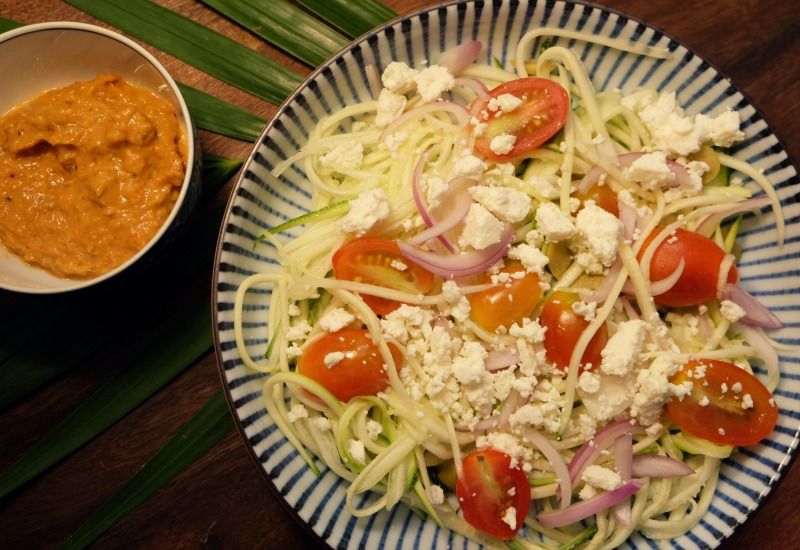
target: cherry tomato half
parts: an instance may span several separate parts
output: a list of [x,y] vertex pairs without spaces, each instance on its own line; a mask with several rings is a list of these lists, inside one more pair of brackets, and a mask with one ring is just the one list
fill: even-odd
[[[495,287],[469,296],[471,307],[470,315],[474,321],[487,330],[494,331],[500,326],[510,327],[514,322],[522,326],[523,319],[530,316],[533,312],[541,297],[541,292],[538,275],[531,273],[525,273],[525,268],[518,262],[510,262],[500,272],[512,275],[507,283],[502,283]],[[478,284],[491,283],[491,276],[487,274]],[[522,277],[516,279],[513,275],[521,272],[526,274]]]
[[[528,511],[531,497],[530,488],[527,477],[521,469],[511,467],[511,458],[502,452],[492,449],[484,449],[472,452],[464,458],[462,476],[456,480],[456,494],[466,521],[479,530],[503,540],[511,539],[521,527]],[[511,527],[504,519],[509,517],[508,509],[514,507],[515,528]]]
[[[583,317],[574,312],[572,304],[579,300],[578,294],[564,291],[555,291],[544,303],[540,317],[540,324],[547,329],[544,336],[544,344],[547,358],[562,370],[566,370],[569,366],[571,356],[576,344],[582,333],[590,323]],[[598,330],[590,341],[581,359],[581,366],[580,371],[591,370],[599,366],[602,358],[601,353],[608,340],[605,322]]]
[[[673,398],[667,405],[667,411],[676,424],[688,433],[717,444],[740,446],[756,444],[772,432],[778,419],[778,409],[769,391],[756,377],[733,364],[718,360],[705,359],[688,361],[670,380],[675,385],[691,380],[693,387],[691,394],[680,400]],[[689,372],[697,373],[697,366],[705,366],[704,376],[698,377],[694,374],[690,377]],[[742,384],[740,389],[735,384]]]
[[[683,258],[684,270],[678,281],[670,290],[654,297],[655,304],[672,307],[683,307],[703,304],[717,297],[717,288],[720,266],[726,253],[711,240],[699,234],[678,228],[673,235],[661,242],[652,257],[650,267],[650,281],[657,281],[665,278],[675,271]],[[639,260],[652,240],[664,228],[656,228],[646,239],[639,253]],[[735,284],[738,280],[738,271],[732,265],[727,275],[727,282]]]
[[[505,162],[524,155],[540,146],[556,134],[563,126],[566,121],[569,108],[569,96],[562,86],[548,79],[529,77],[518,79],[502,84],[490,91],[487,97],[475,100],[469,110],[480,122],[484,122],[488,125],[476,139],[474,149],[476,153],[485,158],[497,162]],[[505,94],[516,96],[524,102],[512,111],[505,113],[500,110],[490,111],[488,107],[490,100]],[[515,136],[516,140],[511,151],[505,154],[498,154],[492,151],[490,145],[493,138],[502,134],[510,134]]]
[[[425,294],[432,289],[435,279],[433,274],[417,264],[407,259],[402,255],[396,242],[391,240],[373,237],[360,237],[347,242],[334,253],[332,260],[334,275],[337,279],[349,280],[376,285],[415,294]],[[376,314],[385,315],[397,309],[401,304],[398,302],[370,295],[361,295],[364,300]]]
[[[357,396],[374,395],[386,388],[388,384],[388,377],[381,354],[367,331],[362,329],[345,329],[331,333],[327,333],[309,344],[299,359],[297,368],[298,372],[320,383],[342,402],[346,402]],[[403,357],[401,351],[390,342],[389,347],[398,370],[402,367]],[[329,354],[339,352],[343,354],[340,360],[332,364],[326,364],[326,356],[331,361]]]
[[619,218],[619,203],[616,195],[609,185],[605,185],[595,184],[585,193],[576,192],[575,196],[581,201],[581,205],[590,200],[595,202],[597,206],[608,212],[614,216]]

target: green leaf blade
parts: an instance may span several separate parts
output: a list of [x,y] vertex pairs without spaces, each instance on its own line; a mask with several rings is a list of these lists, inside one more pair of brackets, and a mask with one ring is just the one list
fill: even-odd
[[206,93],[185,84],[178,83],[179,88],[188,106],[193,123],[199,128],[239,140],[254,142],[258,137],[266,124],[266,120],[236,105],[226,102]]
[[386,22],[397,16],[396,13],[376,0],[299,0],[299,3],[336,27],[352,38],[357,37]]
[[251,0],[200,0],[205,4],[250,30],[265,40],[311,66],[319,65],[348,42],[347,38],[291,4],[283,0],[273,0],[268,3]]
[[281,65],[234,41],[170,10],[146,0],[65,0],[69,4],[130,34],[230,84],[275,104],[281,103],[301,82],[300,76]]
[[0,18],[0,33],[20,27],[22,24],[15,21],[6,19],[4,18]]
[[149,497],[218,443],[231,432],[234,426],[223,391],[218,391],[149,461],[110,499],[93,515],[70,536],[64,547],[72,549],[85,548],[126,515],[146,501]]

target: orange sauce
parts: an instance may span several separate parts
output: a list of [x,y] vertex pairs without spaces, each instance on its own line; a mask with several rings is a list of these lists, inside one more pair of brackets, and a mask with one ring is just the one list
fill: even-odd
[[171,106],[152,92],[128,83],[115,76],[101,74],[95,80],[75,83],[39,95],[13,108],[0,119],[0,240],[6,248],[26,261],[63,278],[92,278],[112,270],[129,259],[146,245],[166,220],[179,194],[186,168],[186,136]]

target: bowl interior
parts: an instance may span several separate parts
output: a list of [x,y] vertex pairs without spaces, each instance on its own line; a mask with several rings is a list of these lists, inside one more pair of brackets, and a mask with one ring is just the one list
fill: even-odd
[[102,73],[117,75],[132,83],[152,90],[173,107],[187,137],[187,171],[180,194],[170,216],[144,249],[119,267],[101,276],[90,279],[63,279],[30,265],[0,246],[0,288],[29,293],[51,293],[79,289],[109,278],[123,270],[140,258],[166,230],[179,208],[186,194],[194,158],[194,139],[187,109],[174,83],[160,64],[142,48],[126,38],[99,27],[75,23],[47,23],[14,29],[0,36],[0,74],[5,75],[0,92],[0,113],[4,113],[16,105],[44,91],[64,86],[78,80],[90,80]]
[[[511,67],[515,44],[528,29],[549,26],[629,40],[634,43],[669,49],[673,53],[668,60],[657,60],[565,38],[552,39],[555,44],[572,48],[581,59],[597,90],[619,88],[628,93],[640,86],[675,92],[688,113],[718,113],[729,107],[740,111],[745,139],[730,153],[761,168],[777,187],[788,223],[786,244],[781,248],[775,240],[774,218],[769,210],[747,219],[740,236],[743,249],[740,271],[744,286],[778,314],[788,326],[772,336],[789,343],[800,337],[800,291],[792,274],[800,253],[800,208],[792,198],[800,189],[792,162],[760,114],[726,78],[704,60],[659,31],[632,18],[605,9],[579,3],[528,0],[512,1],[456,1],[403,17],[360,38],[311,75],[274,117],[240,175],[223,225],[215,270],[215,333],[218,357],[229,398],[247,444],[266,476],[297,515],[326,543],[336,548],[425,548],[478,547],[401,507],[360,520],[350,516],[344,502],[348,484],[326,468],[316,477],[265,412],[261,397],[264,376],[245,367],[237,353],[233,327],[236,288],[248,275],[280,269],[268,245],[253,248],[253,240],[262,232],[311,209],[310,191],[301,166],[290,168],[278,179],[269,173],[280,162],[300,149],[317,121],[351,103],[372,99],[365,66],[373,63],[380,72],[393,59],[417,65],[433,62],[440,51],[474,38],[484,44],[479,62],[492,66],[494,58]],[[724,462],[710,512],[688,533],[670,542],[676,548],[707,548],[717,546],[741,524],[771,490],[797,448],[800,405],[800,363],[781,350],[782,379],[775,396],[782,413],[776,431],[761,444],[741,450]],[[243,311],[244,341],[251,357],[260,357],[265,351],[270,290],[265,286],[247,294]],[[621,547],[652,548],[657,544],[636,534]],[[299,235],[303,228],[292,228],[285,235]],[[367,495],[356,506],[371,502]]]

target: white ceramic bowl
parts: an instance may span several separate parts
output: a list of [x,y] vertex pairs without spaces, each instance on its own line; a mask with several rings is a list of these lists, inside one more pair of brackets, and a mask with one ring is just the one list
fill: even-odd
[[164,241],[167,234],[184,220],[193,207],[198,194],[200,170],[197,161],[200,157],[188,109],[175,82],[162,65],[146,50],[131,40],[117,33],[97,26],[72,22],[52,22],[21,27],[0,35],[0,74],[4,75],[0,93],[0,113],[4,113],[17,104],[46,90],[65,86],[77,80],[91,80],[101,73],[115,74],[132,83],[152,90],[172,106],[186,135],[187,151],[187,168],[179,196],[166,221],[143,249],[123,264],[109,272],[91,279],[71,279],[59,278],[42,269],[29,265],[0,245],[0,288],[21,292],[42,294],[69,291],[87,287],[109,279],[127,269],[150,252],[159,241]]
[[[236,350],[233,327],[233,304],[238,283],[253,273],[278,270],[271,247],[252,248],[253,238],[268,229],[311,209],[310,189],[303,171],[298,166],[275,178],[269,174],[276,164],[297,151],[319,119],[347,105],[372,97],[364,66],[372,62],[380,73],[392,59],[419,66],[445,49],[473,38],[483,41],[480,62],[490,65],[495,57],[505,64],[513,57],[514,45],[526,30],[542,26],[557,26],[669,49],[673,53],[668,60],[654,60],[582,42],[556,38],[555,43],[572,47],[583,61],[597,90],[619,88],[628,94],[641,85],[675,93],[688,113],[717,113],[730,106],[740,112],[745,139],[732,149],[733,156],[750,162],[770,177],[780,195],[787,221],[787,240],[782,249],[776,241],[772,212],[748,218],[739,236],[743,251],[739,268],[743,285],[776,313],[787,326],[772,335],[784,343],[796,343],[800,337],[800,293],[795,272],[800,255],[800,205],[792,198],[800,192],[796,170],[774,133],[748,99],[711,65],[666,34],[635,19],[604,8],[584,4],[546,0],[457,0],[404,16],[361,37],[315,71],[281,107],[260,138],[235,187],[222,230],[215,270],[215,335],[219,362],[228,395],[247,445],[265,475],[300,519],[326,544],[334,548],[411,549],[478,548],[476,544],[420,518],[404,505],[363,519],[349,515],[345,502],[346,482],[326,468],[316,477],[265,411],[261,395],[265,375],[246,369]],[[800,412],[800,364],[794,354],[780,350],[782,379],[773,395],[781,411],[776,430],[758,445],[741,448],[722,464],[719,482],[708,512],[690,532],[664,543],[669,548],[692,549],[716,547],[747,519],[773,489],[797,450]],[[266,339],[270,291],[265,288],[248,293],[243,312],[244,340],[252,357],[265,353]],[[635,534],[620,547],[642,549],[658,547],[656,542]],[[367,496],[356,504],[365,507],[372,497]],[[285,233],[299,235],[303,228],[292,228]]]

